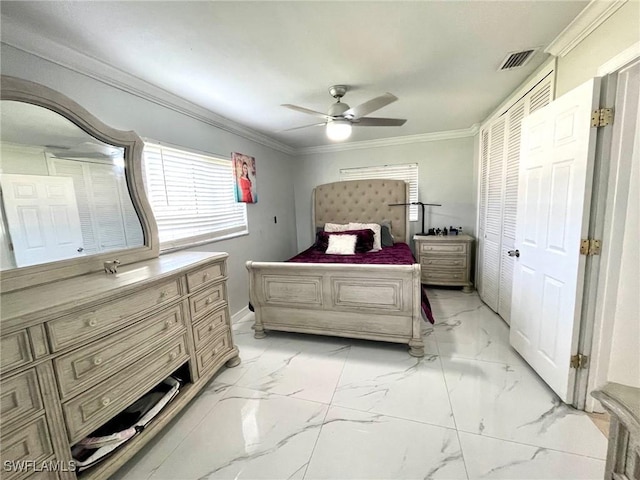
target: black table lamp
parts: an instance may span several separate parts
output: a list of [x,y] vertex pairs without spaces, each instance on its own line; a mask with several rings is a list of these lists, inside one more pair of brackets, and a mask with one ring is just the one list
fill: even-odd
[[425,206],[442,206],[441,204],[437,204],[418,202],[413,202],[409,203],[404,203],[390,204],[387,206],[399,206],[416,205],[420,205],[421,207],[421,217],[422,215],[421,231],[422,232],[417,235],[428,235],[425,231],[425,227],[424,223],[425,219]]

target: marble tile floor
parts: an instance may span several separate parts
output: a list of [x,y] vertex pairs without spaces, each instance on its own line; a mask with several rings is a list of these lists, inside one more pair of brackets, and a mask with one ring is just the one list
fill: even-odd
[[437,325],[425,327],[426,356],[419,360],[408,355],[406,346],[338,338],[270,332],[266,339],[254,340],[250,315],[234,326],[234,338],[240,349],[242,365],[224,370],[191,402],[190,406],[113,477],[124,480],[199,479],[603,479],[607,440],[587,415],[563,404],[509,346],[507,325],[484,305],[476,294],[464,294],[460,291],[432,289],[429,293]]

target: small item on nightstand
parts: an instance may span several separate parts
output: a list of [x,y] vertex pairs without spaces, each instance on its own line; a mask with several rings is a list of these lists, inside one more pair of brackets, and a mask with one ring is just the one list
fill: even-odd
[[458,235],[458,229],[457,229],[452,226],[450,226],[449,231],[449,235]]
[[430,228],[428,229],[428,233],[427,235],[435,236],[436,234],[435,230],[434,228]]
[[447,227],[444,227],[443,231],[443,235],[446,236],[448,235],[448,232]]
[[463,234],[463,229],[460,225],[460,227],[458,227],[458,234],[461,235]]
[[435,232],[436,235],[438,236],[442,236],[442,232],[440,228],[437,228]]

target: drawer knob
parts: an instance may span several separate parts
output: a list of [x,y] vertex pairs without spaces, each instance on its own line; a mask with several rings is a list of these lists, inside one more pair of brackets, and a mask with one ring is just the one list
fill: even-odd
[[93,327],[94,327],[98,324],[97,319],[93,318],[87,322],[88,326]]
[[177,353],[175,352],[171,352],[169,356],[171,360],[175,360],[177,357]]
[[209,277],[209,272],[205,272],[203,275],[203,281],[206,281]]
[[211,297],[208,297],[205,302],[206,305],[208,305],[212,303],[213,301]]
[[107,397],[103,397],[101,400],[102,405],[106,407],[107,406],[111,403],[111,400]]
[[171,320],[167,319],[165,322],[165,328],[166,330],[170,329],[172,323]]
[[428,264],[432,264],[433,262],[434,261],[429,261]]
[[96,366],[98,366],[103,363],[101,362],[103,361],[101,357],[98,356],[93,359],[93,364]]
[[165,291],[161,291],[159,295],[159,299],[162,300],[164,300],[167,296],[167,292]]
[[209,326],[208,330],[211,331],[213,331],[214,327],[213,325],[209,325]]

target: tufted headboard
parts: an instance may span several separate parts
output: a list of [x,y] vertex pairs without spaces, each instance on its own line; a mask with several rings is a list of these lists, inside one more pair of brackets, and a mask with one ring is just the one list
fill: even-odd
[[387,206],[393,203],[405,203],[409,201],[409,184],[401,180],[370,179],[338,182],[316,186],[313,192],[312,204],[313,208],[314,228],[313,236],[315,237],[315,227],[324,226],[325,223],[347,223],[351,222],[378,223],[384,220],[390,220],[392,233],[397,240],[410,244],[409,213],[409,206]]

